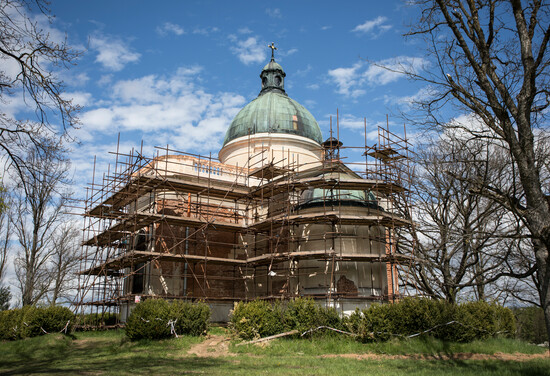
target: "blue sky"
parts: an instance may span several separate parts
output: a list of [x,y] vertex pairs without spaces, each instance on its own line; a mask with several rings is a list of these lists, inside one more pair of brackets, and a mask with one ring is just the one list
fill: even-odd
[[377,124],[385,124],[386,114],[390,114],[390,127],[399,134],[404,121],[393,115],[413,97],[422,94],[422,87],[397,74],[379,68],[371,63],[395,64],[397,60],[420,67],[426,65],[424,46],[420,40],[409,40],[403,37],[409,23],[414,21],[419,9],[404,5],[403,1],[282,1],[276,2],[254,1],[91,1],[53,0],[51,9],[56,18],[52,29],[67,34],[70,43],[84,52],[77,65],[61,73],[67,85],[65,94],[83,106],[80,129],[72,132],[81,142],[71,147],[77,194],[90,181],[94,154],[98,156],[98,169],[101,173],[115,157],[107,152],[115,150],[119,132],[122,152],[140,146],[141,140],[148,155],[152,155],[154,146],[169,145],[175,149],[204,154],[217,154],[231,120],[243,106],[258,95],[260,88],[259,73],[270,57],[268,43],[276,42],[276,59],[286,71],[285,87],[288,94],[308,109],[320,124],[325,139],[329,133],[329,117],[340,111],[340,136],[345,145],[363,146],[363,117],[367,117],[367,134],[372,144]]

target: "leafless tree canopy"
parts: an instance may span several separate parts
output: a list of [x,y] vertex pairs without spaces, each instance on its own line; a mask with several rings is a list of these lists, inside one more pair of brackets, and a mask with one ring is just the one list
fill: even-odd
[[497,299],[502,302],[513,300],[528,300],[536,289],[524,278],[530,278],[535,270],[531,242],[520,219],[496,202],[478,193],[478,186],[511,179],[509,156],[503,149],[478,141],[466,141],[451,132],[447,132],[437,139],[428,141],[419,148],[416,158],[418,172],[413,185],[413,194],[416,231],[408,239],[416,245],[415,252],[420,262],[414,265],[413,281],[405,281],[426,295],[455,303],[458,299]]
[[50,137],[67,135],[66,131],[78,123],[75,115],[79,108],[72,104],[71,100],[63,97],[63,83],[57,74],[62,68],[66,68],[74,63],[79,53],[68,46],[66,39],[61,38],[50,30],[51,17],[45,0],[1,0],[0,5],[0,103],[24,100],[30,111],[36,115],[34,119],[21,114],[11,114],[0,110],[0,149],[14,167],[21,169],[25,167],[24,151],[29,144],[42,149],[41,139],[46,135]]
[[39,151],[30,147],[25,162],[27,167],[24,172],[15,178],[21,183],[15,191],[13,220],[16,237],[19,243],[19,250],[16,260],[16,272],[23,305],[35,304],[46,296],[50,288],[51,282],[51,262],[56,251],[55,236],[63,211],[68,199],[69,195],[66,191],[67,177],[69,165],[62,157],[62,151],[59,144],[43,140],[42,144],[50,146]]
[[[550,101],[548,86],[549,82],[549,64],[548,43],[550,39],[550,6],[546,0],[422,0],[416,2],[423,7],[422,17],[414,25],[409,36],[424,37],[428,44],[432,64],[429,70],[422,72],[408,71],[409,77],[426,82],[431,97],[416,101],[425,122],[440,127],[459,129],[474,138],[505,146],[512,161],[514,190],[510,191],[498,180],[478,186],[477,191],[505,207],[523,221],[531,237],[536,263],[536,272],[541,304],[545,311],[548,331],[550,332],[550,225],[549,187],[545,183],[548,172],[547,158],[542,158],[538,148],[541,138],[547,137],[548,128],[546,115]],[[482,126],[475,126],[475,122],[459,123],[450,119],[457,114],[470,116]]]
[[49,273],[50,287],[48,297],[49,302],[53,305],[60,303],[68,303],[72,302],[74,293],[77,287],[76,285],[77,281],[75,277],[81,258],[79,242],[81,238],[81,230],[74,226],[73,222],[63,222],[57,229],[53,235],[53,250],[50,262]]

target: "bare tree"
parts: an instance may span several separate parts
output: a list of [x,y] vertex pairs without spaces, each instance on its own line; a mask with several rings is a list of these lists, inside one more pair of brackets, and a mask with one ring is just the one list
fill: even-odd
[[57,36],[60,33],[52,33],[50,27],[53,18],[50,14],[47,0],[1,0],[0,8],[0,103],[5,103],[22,98],[36,116],[35,120],[17,118],[14,114],[0,112],[0,154],[8,158],[9,164],[17,169],[25,169],[24,153],[30,144],[39,149],[48,146],[41,143],[44,136],[67,136],[66,131],[77,124],[76,114],[80,108],[72,104],[71,100],[63,97],[64,84],[56,72],[62,68],[67,68],[75,62],[80,53],[69,47],[65,38]]
[[10,241],[11,229],[11,222],[9,218],[11,212],[10,209],[11,204],[9,200],[11,199],[7,193],[6,188],[0,188],[0,255],[0,285],[1,285],[4,275],[5,268],[8,260],[8,254]]
[[[417,104],[423,112],[423,122],[428,121],[437,126],[460,128],[474,138],[505,145],[513,163],[516,192],[498,186],[499,181],[478,187],[478,192],[501,204],[523,221],[530,234],[536,261],[536,274],[541,304],[544,309],[547,329],[550,334],[550,213],[549,190],[543,181],[548,173],[548,166],[540,163],[536,150],[539,133],[547,133],[546,111],[550,103],[548,43],[550,39],[550,6],[545,0],[420,0],[416,2],[423,7],[421,18],[416,22],[409,35],[426,37],[433,66],[423,72],[407,71],[409,77],[427,82],[429,86],[430,98],[418,100]],[[458,122],[452,122],[448,115],[450,109],[471,115],[484,126],[480,128]]]
[[417,172],[413,193],[416,230],[409,239],[416,243],[415,252],[420,261],[412,272],[413,282],[404,280],[425,294],[454,303],[460,296],[479,300],[492,299],[507,300],[516,293],[520,287],[524,290],[526,286],[513,280],[533,275],[534,271],[534,260],[524,257],[525,249],[531,250],[523,225],[517,218],[498,203],[476,192],[479,185],[486,185],[504,177],[510,177],[508,158],[497,149],[478,141],[466,141],[454,134],[445,133],[441,137],[426,143],[416,154]]
[[51,283],[49,299],[51,305],[58,304],[60,300],[65,299],[64,303],[72,301],[71,296],[71,292],[77,288],[76,283],[76,274],[81,258],[79,243],[80,235],[81,231],[75,227],[71,222],[66,221],[59,226],[53,235],[53,250],[50,263],[50,279]]
[[10,209],[11,205],[9,195],[6,188],[0,187],[0,311],[9,309],[10,301],[12,296],[9,286],[4,286],[3,281],[8,260],[8,256],[11,234],[11,222],[9,218],[11,212]]
[[63,151],[59,143],[43,140],[41,145],[50,145],[39,150],[30,149],[25,160],[26,168],[17,177],[21,183],[15,193],[15,214],[13,218],[15,233],[19,243],[20,249],[15,262],[17,277],[23,305],[35,304],[45,296],[49,290],[51,281],[50,264],[55,251],[54,234],[59,225],[63,209],[68,199],[68,194],[64,190],[68,182],[67,175],[69,168],[69,162],[63,159]]

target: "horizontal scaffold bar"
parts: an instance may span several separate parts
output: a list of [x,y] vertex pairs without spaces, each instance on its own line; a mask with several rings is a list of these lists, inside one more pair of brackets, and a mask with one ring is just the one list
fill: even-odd
[[278,194],[290,191],[312,188],[320,188],[350,190],[366,190],[378,192],[386,194],[404,192],[405,188],[393,182],[376,179],[348,178],[344,179],[339,179],[335,177],[328,177],[319,176],[315,177],[292,179],[281,179],[253,188],[251,194],[254,197],[269,197]]
[[121,277],[120,270],[136,264],[147,262],[152,260],[185,263],[193,264],[206,262],[210,264],[234,266],[259,266],[273,262],[293,260],[310,259],[360,262],[397,262],[413,260],[413,257],[402,255],[394,255],[365,254],[349,253],[327,252],[323,250],[313,251],[270,253],[244,259],[238,259],[197,255],[190,255],[143,251],[139,251],[133,250],[119,257],[115,258],[79,273],[82,275],[117,275]]
[[100,246],[113,245],[113,242],[121,239],[126,236],[131,232],[135,232],[149,225],[163,221],[168,224],[190,227],[197,227],[209,226],[213,229],[228,231],[242,231],[246,228],[241,224],[217,220],[214,218],[199,218],[160,214],[161,213],[135,212],[137,213],[129,214],[127,218],[112,226],[106,230],[96,235],[83,243],[83,245],[94,246]]
[[91,216],[103,217],[110,214],[116,217],[125,206],[143,196],[155,190],[164,190],[197,194],[202,194],[214,197],[232,199],[240,199],[249,195],[249,188],[243,185],[216,179],[200,178],[190,175],[183,175],[179,178],[160,176],[153,176],[142,175],[130,179],[126,185],[100,203],[96,205],[85,214]]
[[250,227],[258,231],[270,229],[272,224],[298,224],[321,223],[338,223],[344,225],[379,225],[387,227],[399,227],[411,225],[412,222],[393,214],[378,210],[373,209],[369,209],[366,215],[352,214],[344,214],[337,210],[314,213],[275,216],[255,223]]

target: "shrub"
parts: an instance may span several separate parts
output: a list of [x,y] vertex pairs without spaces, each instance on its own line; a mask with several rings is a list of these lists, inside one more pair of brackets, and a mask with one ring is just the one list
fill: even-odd
[[170,303],[161,299],[149,299],[138,303],[128,318],[126,324],[126,334],[131,340],[148,339],[161,339],[173,336],[170,323],[174,323],[174,329],[177,334],[200,335],[206,332],[210,315],[210,308],[204,303],[192,303],[177,301]]
[[249,302],[240,302],[236,304],[231,317],[230,323],[231,327],[239,337],[249,340],[249,339],[265,337],[283,332],[285,328],[281,306],[278,302],[274,304],[263,300],[257,300]]
[[285,325],[285,330],[297,330],[301,333],[321,326],[326,326],[338,329],[342,329],[342,322],[337,311],[334,308],[318,306],[312,298],[297,298],[288,302],[288,303],[283,312],[283,318]]
[[171,317],[175,317],[177,321],[175,323],[175,330],[178,335],[187,335],[198,336],[206,333],[211,312],[209,306],[203,302],[193,303],[178,301],[171,302],[170,309]]
[[375,304],[362,311],[358,309],[349,316],[341,319],[335,309],[319,307],[313,300],[300,298],[290,301],[283,310],[279,304],[273,305],[266,301],[241,302],[236,305],[230,324],[238,336],[244,339],[267,336],[295,329],[305,333],[308,329],[324,326],[347,330],[355,334],[361,342],[385,341],[393,337],[407,337],[413,335],[426,335],[442,340],[463,342],[497,336],[511,336],[515,331],[515,320],[511,311],[494,303],[476,302],[454,305],[446,302],[422,298],[407,298],[395,304]]
[[480,301],[478,302],[470,302],[461,304],[456,307],[455,320],[461,324],[454,325],[453,331],[447,339],[452,341],[461,342],[468,342],[477,339],[485,339],[497,336],[513,336],[515,332],[515,320],[511,311],[494,303],[488,303]]
[[39,336],[48,333],[60,332],[67,326],[66,331],[71,332],[74,325],[74,315],[70,309],[66,307],[56,306],[50,306],[45,308],[39,307],[30,307],[26,309],[22,316],[21,335],[22,338]]
[[395,317],[392,313],[394,305],[386,304],[376,304],[361,312],[361,319],[356,333],[357,335],[357,339],[363,342],[367,342],[373,340],[382,340],[384,341],[389,339],[393,333],[396,333],[394,326]]
[[74,315],[71,310],[65,307],[56,306],[44,307],[25,306],[24,308],[4,311],[0,312],[0,339],[15,339],[38,336],[48,333],[60,332],[66,327],[67,333],[72,331],[74,324]]
[[21,338],[20,331],[21,327],[22,315],[22,309],[14,309],[10,310],[0,311],[0,340],[13,340]]
[[151,339],[160,339],[170,337],[170,329],[167,325],[168,319],[168,302],[161,299],[149,299],[137,304],[128,318],[126,324],[126,335],[132,340],[136,340],[144,338]]
[[311,299],[298,298],[289,301],[284,311],[283,318],[286,330],[296,330],[303,332],[312,328],[322,325],[320,322],[319,311],[318,305]]
[[484,302],[474,302],[455,305],[442,301],[438,301],[420,298],[407,298],[396,304],[374,305],[361,312],[357,311],[346,320],[346,324],[351,331],[356,334],[358,339],[364,342],[372,341],[387,340],[393,336],[428,335],[443,340],[462,342],[498,336],[511,336],[515,331],[515,322],[512,312],[508,309],[497,305]]
[[[310,329],[314,329],[323,326],[339,329],[345,329],[338,313],[334,308],[327,308],[319,306],[312,298],[297,298],[290,301],[284,306],[278,302],[272,303],[262,300],[257,300],[249,302],[240,302],[236,304],[232,314],[230,325],[234,332],[243,339],[248,339],[259,338],[277,334],[287,331],[296,330],[302,333]],[[319,331],[314,333],[328,333],[325,331]]]

